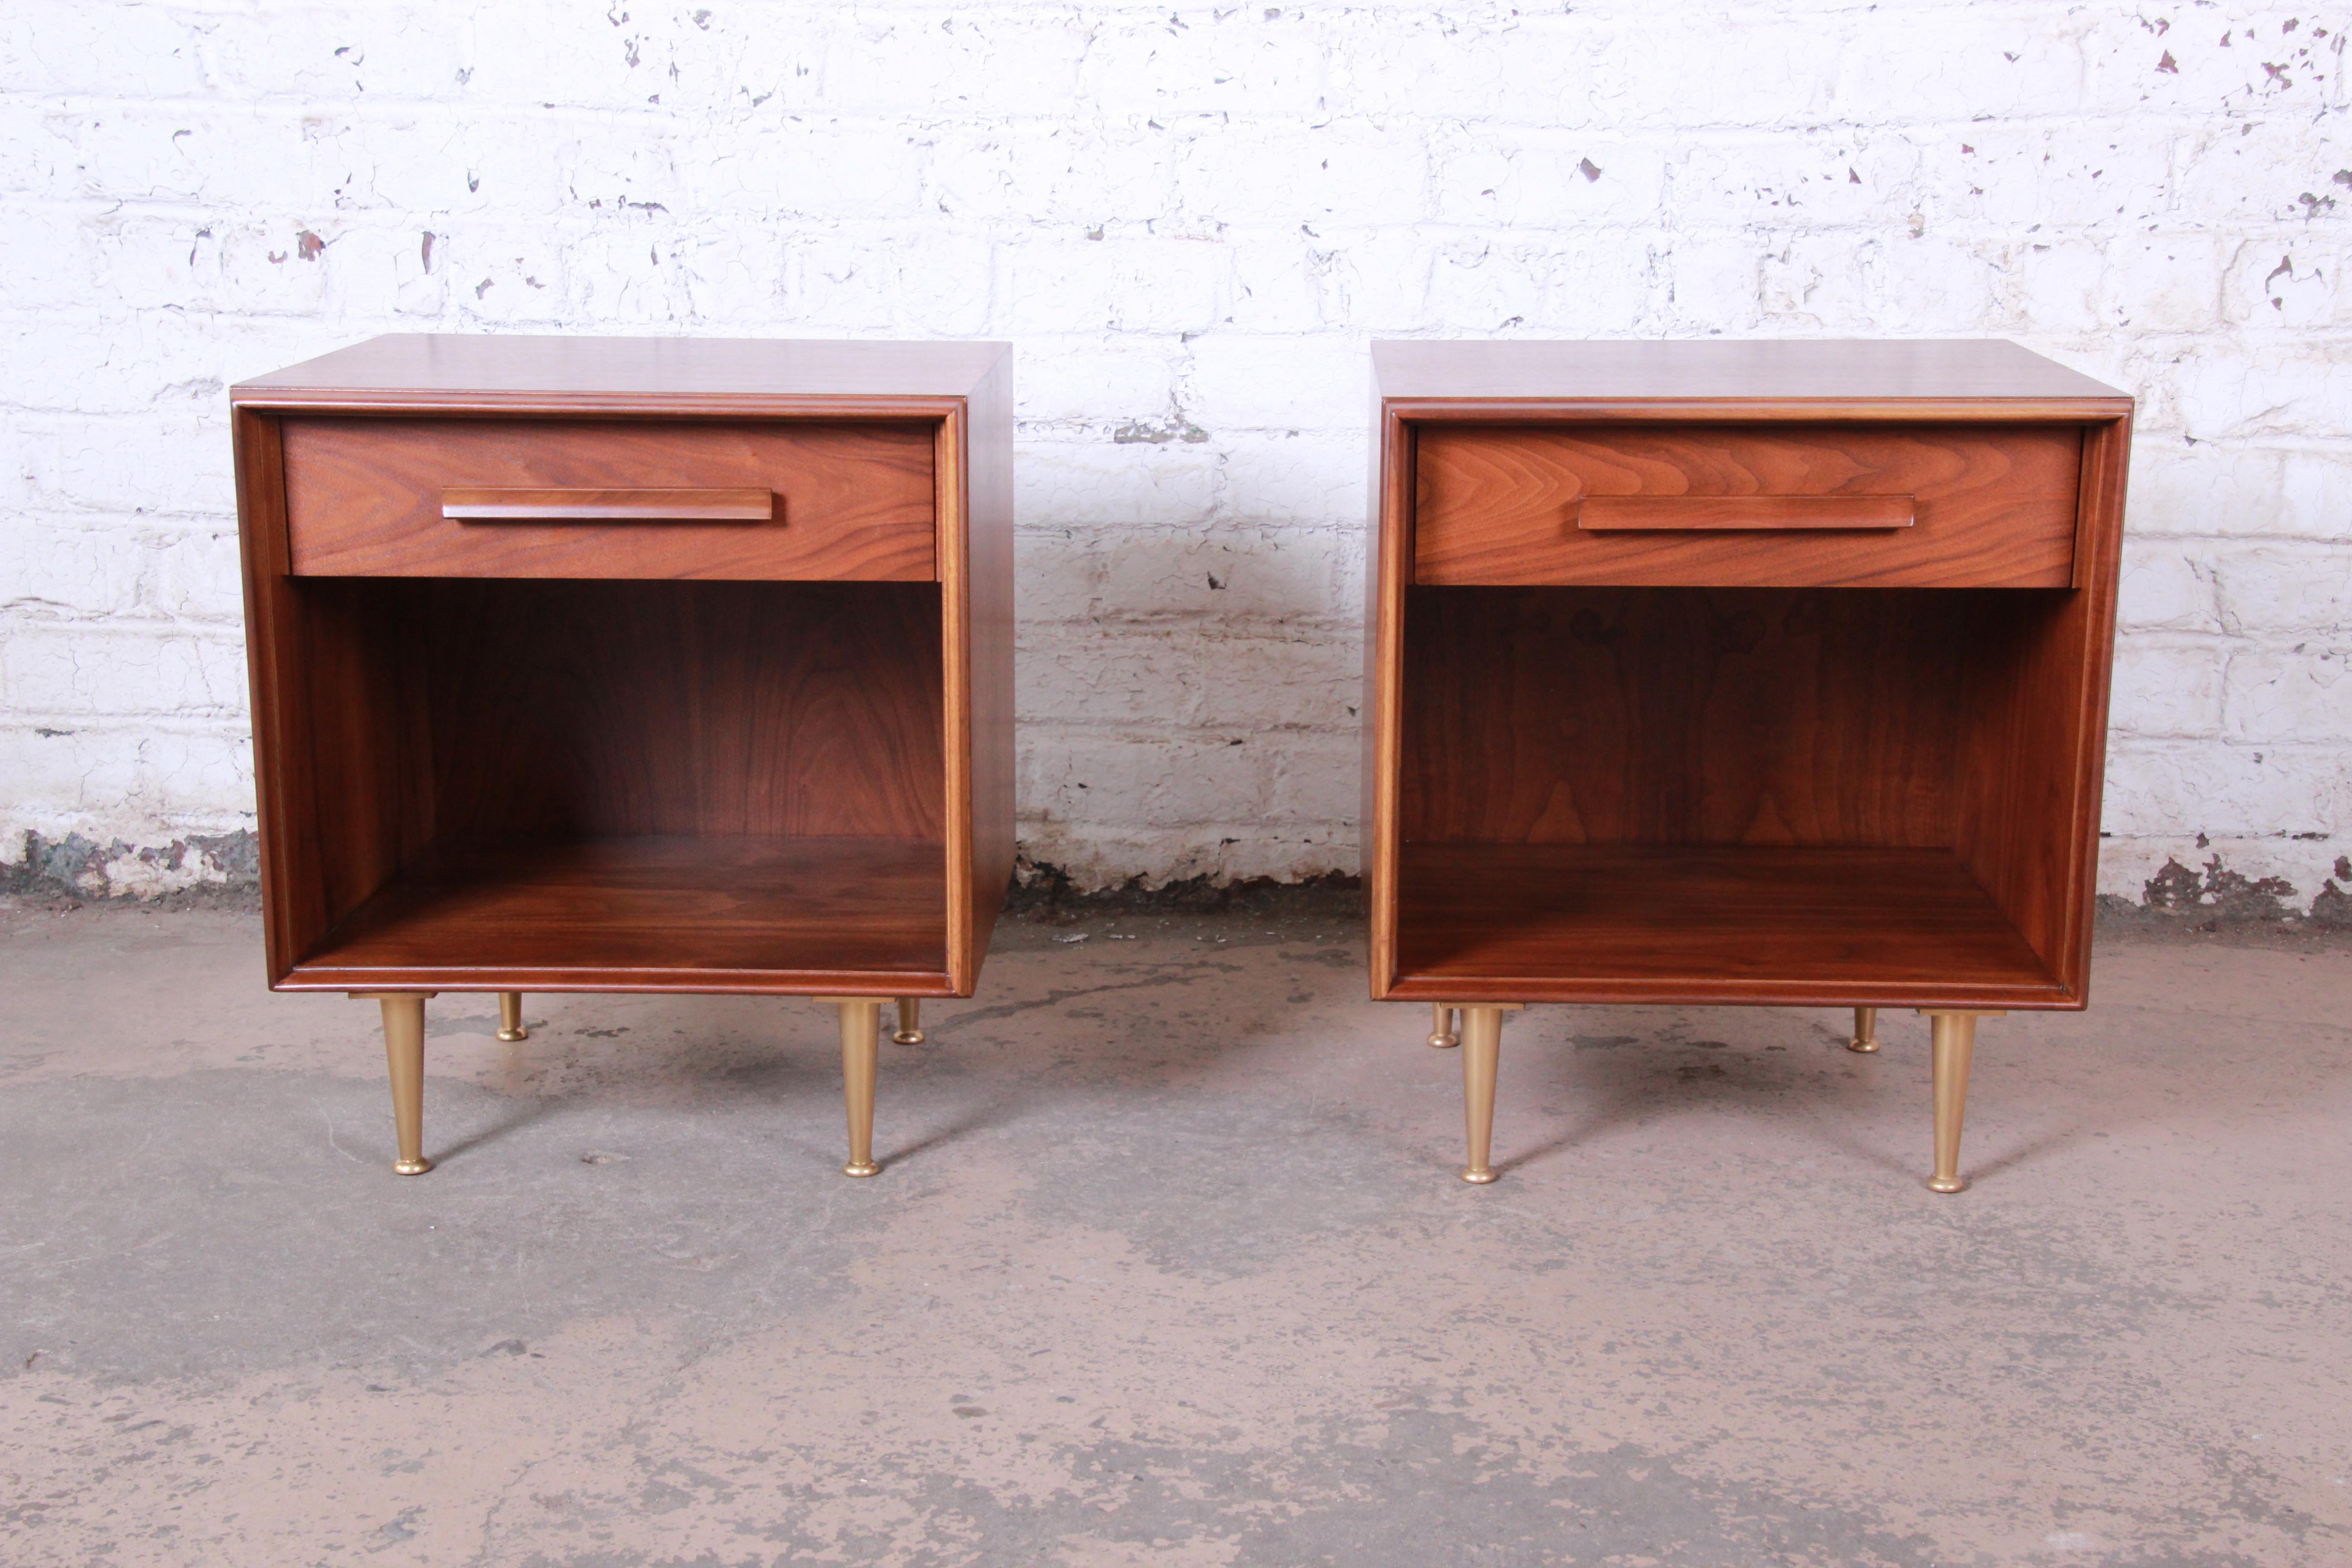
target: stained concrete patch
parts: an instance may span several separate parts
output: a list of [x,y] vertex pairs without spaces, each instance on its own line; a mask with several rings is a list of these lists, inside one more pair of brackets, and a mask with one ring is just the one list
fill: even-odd
[[1426,1011],[1365,1003],[1354,932],[1236,922],[1005,932],[976,1000],[930,1008],[929,1046],[884,1048],[877,1179],[843,1179],[836,1046],[822,1008],[751,998],[530,997],[533,1039],[501,1046],[487,998],[446,996],[431,1006],[425,1178],[394,1177],[373,1006],[261,992],[249,920],[90,912],[0,931],[0,1561],[683,1563],[1912,1563],[2333,1564],[2352,1556],[2352,963],[2332,954],[2109,947],[2092,1014],[2003,1019],[1979,1043],[1962,1196],[1927,1194],[1925,1026],[1890,1012],[1877,1058],[1844,1051],[1845,1018],[1829,1011],[1534,1008],[1507,1027],[1496,1186],[1461,1184],[1459,1055],[1425,1047]]
[[[15,1090],[0,1173],[13,1238],[9,1321],[0,1326],[0,1366],[38,1352],[49,1366],[111,1383],[233,1374],[299,1359],[394,1361],[407,1376],[422,1375],[505,1335],[525,1343],[574,1315],[644,1310],[740,1317],[763,1310],[813,1311],[842,1292],[838,1274],[875,1200],[845,1189],[817,1142],[835,1131],[774,1110],[781,1074],[740,1083],[733,1102],[688,1113],[630,1117],[588,1098],[524,1101],[463,1085],[436,1085],[433,1108],[443,1181],[390,1179],[381,1088],[310,1072],[256,1076],[208,1069],[162,1081],[45,1083]],[[144,1129],[116,1160],[87,1157]],[[778,1187],[813,1187],[800,1205],[778,1202]]]
[[[1514,1451],[1494,1447],[1461,1417],[1428,1411],[1396,1411],[1372,1441],[1349,1431],[1303,1436],[1285,1451],[1235,1456],[1114,1440],[1058,1450],[1053,1461],[1088,1491],[1024,1507],[953,1475],[890,1473],[889,1489],[918,1510],[937,1542],[906,1553],[887,1527],[840,1536],[774,1525],[751,1533],[779,1560],[893,1561],[919,1568],[967,1564],[1169,1561],[1371,1568],[1418,1568],[1456,1563],[1514,1568],[1629,1563],[1701,1568],[1727,1563],[1927,1565],[1939,1561],[1927,1537],[1895,1533],[1866,1513],[1696,1483],[1656,1458],[1629,1448],[1576,1456],[1569,1479],[1546,1483]],[[743,1557],[595,1553],[577,1557],[537,1552],[526,1561],[553,1568],[662,1568],[742,1563]],[[654,1478],[633,1503],[654,1510],[688,1506],[693,1493]],[[825,1497],[807,1492],[787,1500],[793,1511],[824,1512]],[[2227,1558],[2199,1557],[2199,1568],[2225,1568]]]

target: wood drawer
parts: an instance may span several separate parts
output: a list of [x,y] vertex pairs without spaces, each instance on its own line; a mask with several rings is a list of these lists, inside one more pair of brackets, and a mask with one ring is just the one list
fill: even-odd
[[1728,586],[2067,586],[2072,583],[2084,432],[2071,424],[1620,424],[1485,426],[1426,423],[1415,426],[1414,581],[1426,584],[1588,584]]
[[935,427],[928,422],[621,421],[585,419],[288,416],[282,429],[291,571],[299,575],[927,581],[935,578]]

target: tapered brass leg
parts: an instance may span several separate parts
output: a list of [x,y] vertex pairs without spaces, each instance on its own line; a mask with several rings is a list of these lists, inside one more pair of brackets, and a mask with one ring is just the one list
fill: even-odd
[[856,1177],[872,1176],[881,1169],[872,1157],[872,1140],[878,1056],[879,1001],[872,998],[845,998],[838,1002],[850,1158],[844,1167],[845,1174]]
[[898,1026],[893,1036],[894,1043],[905,1046],[924,1044],[925,1037],[919,1022],[919,998],[901,997],[897,999]]
[[500,993],[499,997],[500,1024],[496,1037],[502,1042],[516,1042],[529,1038],[529,1031],[522,1019],[522,998],[520,993]]
[[1935,1156],[1934,1172],[1927,1184],[1933,1191],[1950,1194],[1965,1190],[1969,1182],[1959,1174],[1959,1152],[1976,1026],[1979,1017],[2002,1017],[2003,1014],[1920,1009],[1931,1020]]
[[422,1153],[422,1112],[425,1004],[432,994],[353,994],[355,999],[373,999],[380,1002],[394,1118],[397,1155],[394,1168],[399,1174],[413,1175],[429,1172],[434,1166]]
[[1433,1048],[1452,1048],[1461,1045],[1461,1037],[1454,1026],[1454,1009],[1444,1004],[1433,1004],[1433,1029],[1426,1043]]
[[1474,1005],[1462,1008],[1460,1035],[1464,1079],[1468,1161],[1461,1173],[1463,1181],[1481,1184],[1494,1182],[1498,1176],[1491,1163],[1492,1131],[1498,1068],[1502,1009]]
[[1874,1034],[1877,1008],[1858,1006],[1853,1009],[1854,1019],[1853,1033],[1848,1043],[1848,1050],[1859,1053],[1876,1053],[1881,1048]]

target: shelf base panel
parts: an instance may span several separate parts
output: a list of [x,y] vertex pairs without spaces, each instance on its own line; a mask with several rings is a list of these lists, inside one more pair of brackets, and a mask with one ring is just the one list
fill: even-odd
[[954,995],[946,963],[945,847],[934,841],[851,837],[745,837],[647,836],[436,843],[345,918],[275,986],[283,990],[383,990],[741,993],[798,994]]
[[1388,999],[1456,1003],[1493,1001],[1722,1005],[2076,1008],[2081,1006],[1951,849],[1424,842],[1402,847],[1394,974]]

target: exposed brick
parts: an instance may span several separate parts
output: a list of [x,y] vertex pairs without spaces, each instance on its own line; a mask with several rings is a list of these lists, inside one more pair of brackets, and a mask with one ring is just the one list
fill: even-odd
[[1217,333],[1191,343],[1186,406],[1196,418],[1227,427],[1262,429],[1353,427],[1368,423],[1370,365],[1361,345],[1336,333],[1279,339]]
[[2221,731],[2224,668],[2228,648],[2217,640],[2187,641],[2151,635],[2128,640],[2118,648],[2115,663],[2110,721],[2115,732],[2140,737],[2213,736]]
[[2205,553],[2172,541],[2126,540],[2122,564],[2118,612],[2119,624],[2128,631],[2157,630],[2210,632],[2221,629],[2216,607],[2213,567],[2200,557]]
[[2258,837],[2273,833],[2342,835],[2341,824],[2352,820],[2352,770],[2345,767],[2345,748],[2322,745],[2251,745],[2118,738],[2111,742],[2103,829],[2121,839],[2171,839],[2185,832],[2220,837]]
[[2301,745],[2318,743],[2352,747],[2352,643],[2315,639],[2285,648],[2265,647],[2239,654],[2230,660],[2225,700],[2228,734],[2236,742]]
[[2138,394],[2103,887],[2130,894],[2203,833],[2244,873],[2316,889],[2352,826],[2352,689],[2340,681],[2351,583],[2352,137],[2337,21],[2266,2],[2185,17],[2011,0],[1720,9],[1609,0],[1542,10],[1507,5],[919,4],[728,7],[79,5],[33,0],[0,16],[0,326],[11,347],[0,421],[0,859],[29,832],[103,847],[129,886],[210,873],[168,845],[251,827],[226,386],[383,330],[1004,337],[1017,341],[1023,844],[1087,882],[1353,868],[1370,338],[1380,336],[2008,336]]
[[2338,644],[2352,639],[2352,549],[2342,543],[2294,541],[2261,545],[2230,544],[2216,549],[2212,567],[2221,618],[2230,632],[2257,637],[2278,637],[2292,634],[2330,634]]

